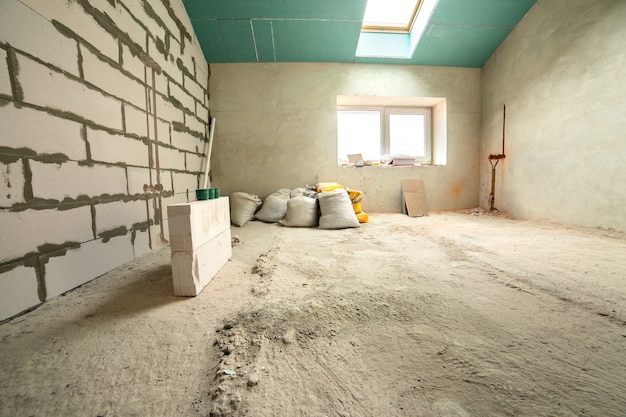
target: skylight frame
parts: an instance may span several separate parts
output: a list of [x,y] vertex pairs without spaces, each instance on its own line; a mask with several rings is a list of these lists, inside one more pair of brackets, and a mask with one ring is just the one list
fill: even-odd
[[409,20],[407,25],[396,25],[387,23],[369,22],[370,23],[377,23],[375,24],[362,24],[361,32],[395,33],[409,34],[410,33],[414,25],[424,0],[417,0],[411,16]]

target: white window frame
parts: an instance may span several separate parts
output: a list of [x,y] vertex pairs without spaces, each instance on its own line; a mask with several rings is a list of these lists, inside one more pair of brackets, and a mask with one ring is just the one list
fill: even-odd
[[[415,156],[415,164],[425,165],[432,164],[433,158],[433,131],[432,133],[433,119],[432,108],[428,107],[396,106],[357,106],[351,105],[349,106],[337,106],[337,112],[344,111],[378,111],[381,117],[380,148],[380,155],[390,154],[391,145],[389,116],[393,114],[408,115],[412,114],[425,116],[424,137],[424,157]],[[340,156],[338,155],[338,161]]]

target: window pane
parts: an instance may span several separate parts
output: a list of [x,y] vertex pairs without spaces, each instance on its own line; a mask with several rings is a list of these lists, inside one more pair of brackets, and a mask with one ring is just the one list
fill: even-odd
[[393,26],[408,27],[418,0],[368,0],[363,21],[364,26]]
[[425,141],[424,137],[425,129],[425,116],[420,114],[389,114],[390,146],[390,153],[393,155],[405,155],[417,157],[421,157],[425,156]]
[[344,163],[348,161],[348,154],[362,154],[363,158],[367,160],[380,160],[380,111],[367,111],[338,111],[338,158],[340,163]]

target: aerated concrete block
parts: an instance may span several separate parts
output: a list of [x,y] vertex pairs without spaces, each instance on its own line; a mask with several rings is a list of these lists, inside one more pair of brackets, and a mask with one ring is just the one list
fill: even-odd
[[[76,41],[65,36],[58,31],[51,22],[51,19],[42,18],[41,14],[36,12],[23,1],[0,1],[0,43],[9,44],[13,47],[37,57],[41,60],[79,77],[78,52]],[[52,3],[39,1],[42,5]],[[38,0],[32,0],[33,4]]]
[[107,241],[100,239],[84,243],[78,249],[70,249],[65,253],[50,257],[45,265],[45,276],[46,300],[64,293],[94,279],[134,259],[133,247],[131,241],[131,234],[113,238]]
[[38,286],[35,268],[26,267],[20,266],[6,273],[0,274],[0,321],[9,318],[41,303],[38,296]]
[[7,55],[4,50],[0,49],[0,94],[10,96],[12,95],[12,91],[11,87],[8,67],[7,60]]
[[191,252],[172,252],[172,265],[174,292],[175,296],[197,296],[203,289],[229,260],[232,256],[231,237],[230,228],[228,228],[205,244],[196,250]]
[[198,249],[215,237],[230,228],[229,197],[221,197],[218,199],[206,200],[168,206],[168,216],[170,231],[170,242],[172,252],[190,252]]

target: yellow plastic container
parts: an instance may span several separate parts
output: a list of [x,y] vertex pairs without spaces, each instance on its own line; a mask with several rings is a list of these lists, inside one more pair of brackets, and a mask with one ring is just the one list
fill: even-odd
[[330,192],[336,189],[341,189],[345,188],[344,186],[338,183],[334,182],[323,182],[321,183],[317,183],[316,187],[318,193],[325,192]]
[[362,212],[362,207],[360,202],[358,203],[354,203],[352,204],[355,214],[363,213]]
[[358,218],[359,223],[368,223],[368,215],[365,213],[361,212],[361,213],[356,214],[357,220]]

